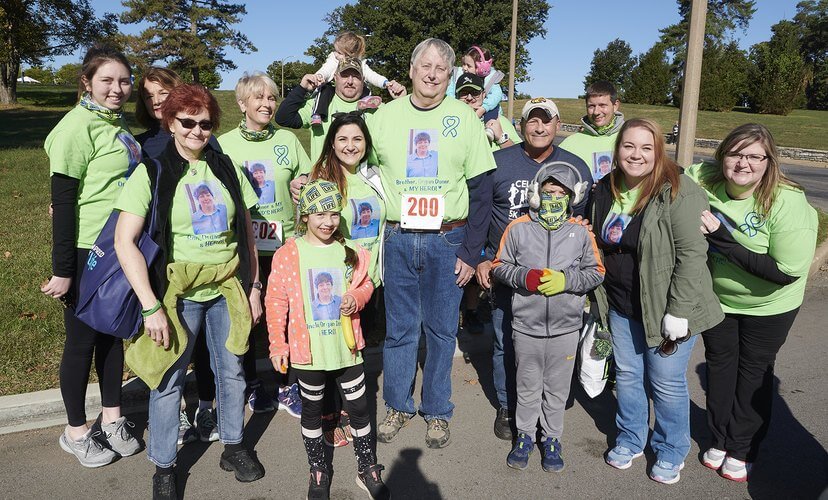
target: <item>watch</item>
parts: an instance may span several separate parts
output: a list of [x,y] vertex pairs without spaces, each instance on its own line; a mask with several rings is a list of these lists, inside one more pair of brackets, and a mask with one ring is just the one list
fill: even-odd
[[502,145],[509,141],[510,139],[508,134],[504,132],[501,136],[501,138],[495,143],[498,145]]
[[256,281],[256,282],[251,283],[251,287],[254,289],[260,290],[260,292],[263,288],[263,286],[261,282],[260,281]]

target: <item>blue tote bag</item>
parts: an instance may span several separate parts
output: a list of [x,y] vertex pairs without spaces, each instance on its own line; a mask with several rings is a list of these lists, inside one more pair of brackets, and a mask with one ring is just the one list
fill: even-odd
[[[137,333],[143,321],[141,304],[124,274],[115,252],[114,242],[115,230],[120,212],[114,209],[89,252],[86,262],[82,263],[85,267],[78,285],[78,296],[75,308],[75,314],[77,318],[97,331],[124,339],[130,339]],[[138,243],[138,247],[150,268],[160,252],[160,248],[149,235],[154,234],[156,221],[157,189],[161,168],[160,164],[156,161],[156,181],[148,217]]]

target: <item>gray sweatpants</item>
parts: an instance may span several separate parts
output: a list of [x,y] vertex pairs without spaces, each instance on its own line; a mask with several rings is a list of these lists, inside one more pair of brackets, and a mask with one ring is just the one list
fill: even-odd
[[537,338],[515,332],[513,336],[516,365],[516,386],[517,392],[516,425],[518,432],[526,433],[534,439],[539,417],[544,439],[549,437],[558,438],[562,437],[565,406],[569,394],[579,337],[578,331],[567,334],[548,338]]

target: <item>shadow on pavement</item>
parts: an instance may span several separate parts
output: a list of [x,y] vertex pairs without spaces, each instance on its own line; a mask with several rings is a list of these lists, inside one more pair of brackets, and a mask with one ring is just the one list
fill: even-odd
[[427,480],[420,468],[419,461],[423,453],[421,449],[405,448],[400,451],[397,457],[387,470],[384,481],[390,490],[394,492],[394,499],[438,500],[443,498],[438,485]]
[[573,373],[569,398],[566,405],[567,409],[571,408],[576,400],[591,419],[599,432],[604,435],[604,440],[597,438],[590,438],[575,444],[591,456],[597,457],[603,460],[606,451],[615,444],[617,429],[615,424],[616,400],[611,384],[608,383],[604,390],[594,398],[590,398],[583,389],[578,378],[577,368]]

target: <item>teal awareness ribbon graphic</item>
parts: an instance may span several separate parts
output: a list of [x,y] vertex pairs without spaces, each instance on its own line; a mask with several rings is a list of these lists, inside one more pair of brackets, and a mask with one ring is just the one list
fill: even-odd
[[456,138],[458,134],[457,130],[456,130],[460,123],[460,119],[456,116],[445,116],[442,121],[444,128],[442,135],[445,137],[451,136]]
[[288,165],[289,163],[287,158],[289,151],[289,147],[282,145],[275,145],[274,148],[274,152],[276,155],[276,163],[282,165]]
[[745,223],[739,226],[739,230],[748,236],[752,238],[758,234],[758,230],[765,224],[765,219],[762,215],[752,211],[745,216]]

